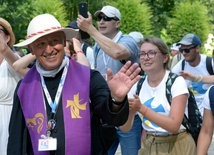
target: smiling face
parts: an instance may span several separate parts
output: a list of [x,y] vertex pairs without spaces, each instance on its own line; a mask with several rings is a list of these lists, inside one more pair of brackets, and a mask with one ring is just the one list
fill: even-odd
[[65,38],[65,34],[62,32],[56,32],[49,34],[42,37],[38,39],[28,46],[29,49],[33,55],[35,55],[41,66],[46,70],[53,70],[58,68],[61,64],[65,54],[64,50],[65,42],[66,44]]

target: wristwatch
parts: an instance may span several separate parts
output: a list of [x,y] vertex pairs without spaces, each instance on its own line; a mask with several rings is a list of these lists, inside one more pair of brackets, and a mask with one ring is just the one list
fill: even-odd
[[125,101],[119,102],[118,102],[114,99],[112,97],[112,102],[117,105],[119,106],[123,104],[124,102]]

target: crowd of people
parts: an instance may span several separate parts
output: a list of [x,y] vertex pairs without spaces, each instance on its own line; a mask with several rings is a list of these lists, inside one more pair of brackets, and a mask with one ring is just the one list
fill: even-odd
[[[124,34],[120,29],[122,22],[122,16],[119,10],[112,6],[108,5],[95,12],[94,16],[97,20],[97,29],[92,23],[92,14],[88,11],[88,19],[79,14],[76,20],[72,21],[64,28],[54,16],[49,14],[41,14],[34,17],[28,24],[26,40],[15,44],[15,35],[9,22],[0,17],[0,79],[1,83],[0,88],[0,151],[2,155],[26,154],[31,155],[54,155],[58,154],[93,155],[114,155],[120,145],[122,155],[206,155],[212,140],[214,120],[213,116],[214,110],[214,102],[212,106],[209,93],[214,93],[212,88],[214,81],[214,61],[200,52],[202,44],[200,39],[196,34],[188,33],[180,40],[169,48],[160,38],[153,36],[145,36],[140,32],[134,30],[128,34]],[[182,123],[184,116],[188,116],[188,101],[189,93],[188,88],[193,92],[198,108],[203,119],[201,130],[196,144],[191,134]],[[100,123],[105,123],[116,130],[116,136],[113,142],[107,147],[99,135],[96,124],[98,119]],[[170,90],[165,86],[171,75],[176,75],[176,79],[171,85]],[[30,52],[22,56],[15,48],[25,48]],[[90,38],[85,39],[81,37],[80,29],[89,34]],[[166,97],[167,91],[171,93],[171,101]],[[93,45],[90,39],[94,41]]]

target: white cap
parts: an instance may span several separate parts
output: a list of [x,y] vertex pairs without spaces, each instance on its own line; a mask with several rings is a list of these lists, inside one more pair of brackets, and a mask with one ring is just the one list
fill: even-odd
[[141,32],[133,31],[134,32],[130,32],[129,35],[135,39],[137,43],[141,42],[144,38],[144,37]]
[[110,18],[117,17],[120,21],[121,19],[121,15],[120,11],[116,8],[112,6],[106,5],[108,6],[104,6],[101,10],[96,11],[94,15],[96,17],[98,17],[100,13],[102,13],[106,15],[108,17],[112,17]]
[[173,43],[175,44],[172,44],[171,48],[169,49],[179,51],[179,49],[181,46],[182,45],[177,45],[177,43]]

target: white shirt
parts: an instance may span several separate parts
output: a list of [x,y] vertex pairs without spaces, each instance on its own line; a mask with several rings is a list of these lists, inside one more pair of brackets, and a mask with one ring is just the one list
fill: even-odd
[[[153,87],[149,86],[147,76],[143,83],[142,87],[140,91],[139,96],[141,103],[145,105],[149,108],[158,113],[162,115],[169,116],[171,106],[170,105],[166,97],[166,82],[168,78],[169,72],[170,71],[166,71],[166,73],[160,84],[156,87]],[[188,94],[188,91],[187,86],[183,77],[179,77],[177,78],[176,78],[171,88],[171,92],[172,98],[173,98],[182,94]],[[167,132],[167,131],[151,121],[146,118],[147,117],[141,116],[142,118],[142,124],[143,128],[147,131],[154,132]],[[129,93],[128,95],[129,99],[133,94],[135,94],[137,86],[137,82],[132,88]],[[187,109],[187,105],[186,108],[185,113],[188,117]],[[181,129],[185,129],[185,128],[182,124],[180,128]]]
[[21,78],[12,68],[7,62],[6,60],[3,60],[1,64],[0,65],[0,104],[3,105],[12,105],[13,103],[13,96],[17,83]]

